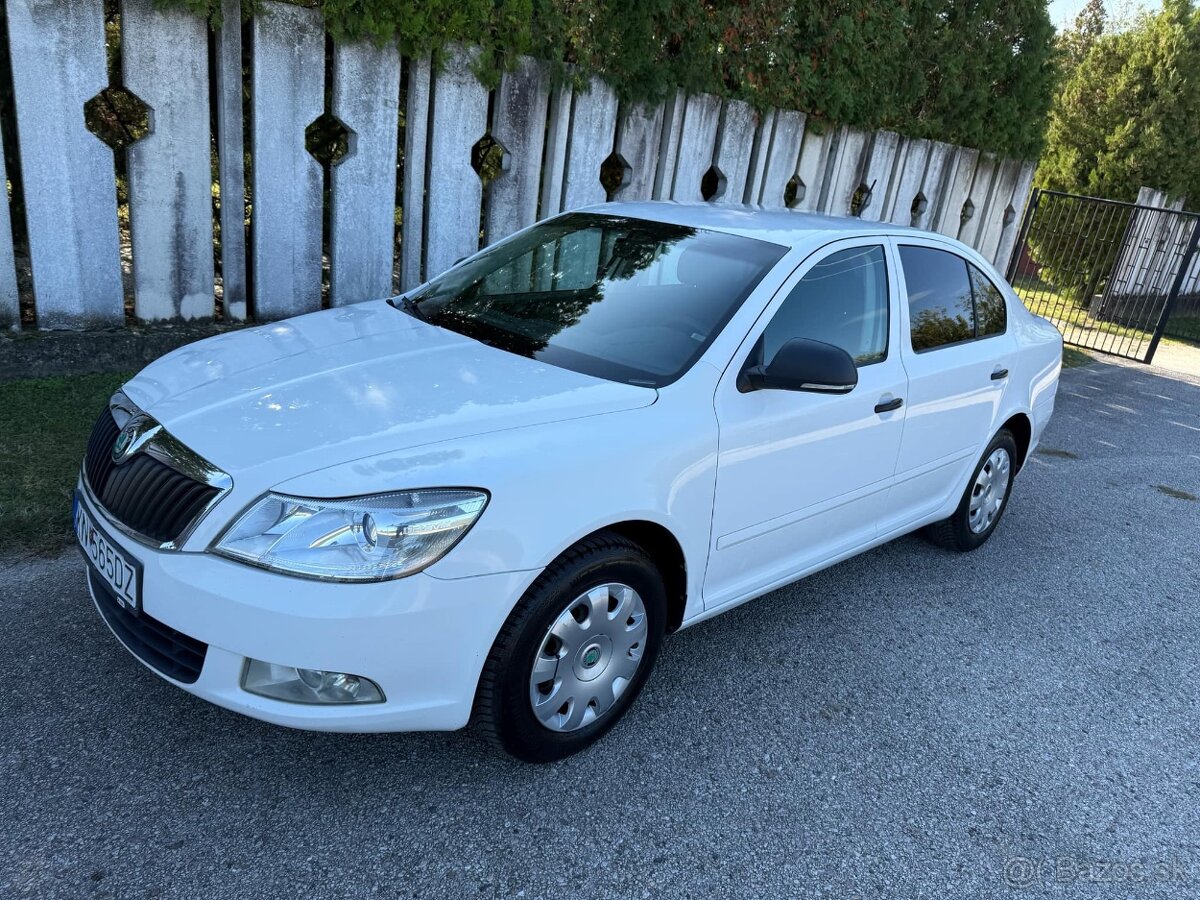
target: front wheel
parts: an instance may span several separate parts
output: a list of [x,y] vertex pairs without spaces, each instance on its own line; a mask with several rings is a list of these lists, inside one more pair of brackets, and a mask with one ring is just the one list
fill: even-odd
[[1016,468],[1017,453],[1015,440],[1009,431],[1002,429],[996,435],[983,454],[956,510],[951,516],[930,526],[928,531],[930,539],[940,546],[965,552],[975,549],[985,543],[996,527],[1007,505]]
[[643,687],[658,655],[666,623],[666,590],[656,565],[639,546],[616,534],[601,533],[578,544],[549,566],[521,599],[502,628],[485,663],[475,703],[475,721],[487,738],[513,755],[528,762],[546,762],[564,758],[594,743],[618,721]]

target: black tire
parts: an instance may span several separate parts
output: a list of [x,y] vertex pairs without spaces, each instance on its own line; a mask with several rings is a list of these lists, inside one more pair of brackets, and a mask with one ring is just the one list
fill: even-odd
[[[1017,449],[1014,437],[1007,429],[1001,429],[986,448],[972,473],[959,505],[951,516],[928,527],[927,535],[933,543],[947,549],[968,552],[977,548],[986,542],[999,523],[1007,506],[1017,468]],[[1007,452],[1009,459],[1009,477],[999,508],[990,524],[980,532],[972,531],[970,524],[970,504],[980,473],[994,452],[1001,449]]]
[[[655,663],[665,631],[667,604],[662,576],[651,558],[640,546],[613,532],[600,532],[567,550],[540,575],[514,608],[496,638],[484,666],[476,695],[473,718],[474,725],[489,742],[523,761],[539,763],[560,760],[591,745],[615,725],[640,693]],[[613,582],[631,586],[643,600],[647,629],[640,665],[611,707],[594,721],[574,731],[555,731],[538,721],[530,700],[530,676],[548,629],[581,595],[598,586]]]

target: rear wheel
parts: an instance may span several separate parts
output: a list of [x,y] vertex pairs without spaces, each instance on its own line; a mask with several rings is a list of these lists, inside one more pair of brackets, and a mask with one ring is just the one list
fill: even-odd
[[603,532],[576,545],[545,570],[513,610],[497,638],[485,664],[475,704],[475,721],[487,738],[516,757],[531,762],[548,762],[573,754],[595,742],[619,720],[645,684],[658,653],[666,622],[666,594],[660,572],[642,548],[619,535]]
[[1001,429],[984,452],[956,510],[951,516],[930,526],[928,532],[930,539],[940,546],[965,552],[975,549],[985,543],[999,522],[1010,496],[1017,455],[1015,439],[1007,429]]

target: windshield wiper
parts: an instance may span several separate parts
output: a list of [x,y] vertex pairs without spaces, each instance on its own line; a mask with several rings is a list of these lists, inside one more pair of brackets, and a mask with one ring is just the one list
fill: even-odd
[[[402,307],[404,311],[424,322],[430,322],[429,318],[419,307],[419,303],[406,295],[388,299],[388,303],[398,309]],[[400,301],[401,306],[397,306],[396,300]]]

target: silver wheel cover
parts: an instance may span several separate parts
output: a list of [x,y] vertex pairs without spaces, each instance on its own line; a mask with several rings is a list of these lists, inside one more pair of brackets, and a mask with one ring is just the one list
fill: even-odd
[[540,642],[529,679],[530,702],[535,716],[542,725],[553,731],[568,732],[585,727],[605,715],[629,685],[642,662],[647,635],[646,611],[642,599],[632,587],[618,583],[607,583],[593,588],[577,597],[560,613]]
[[1011,477],[1011,457],[1005,448],[996,448],[981,468],[974,483],[969,504],[968,523],[971,531],[976,534],[983,534],[993,525],[1003,505]]

